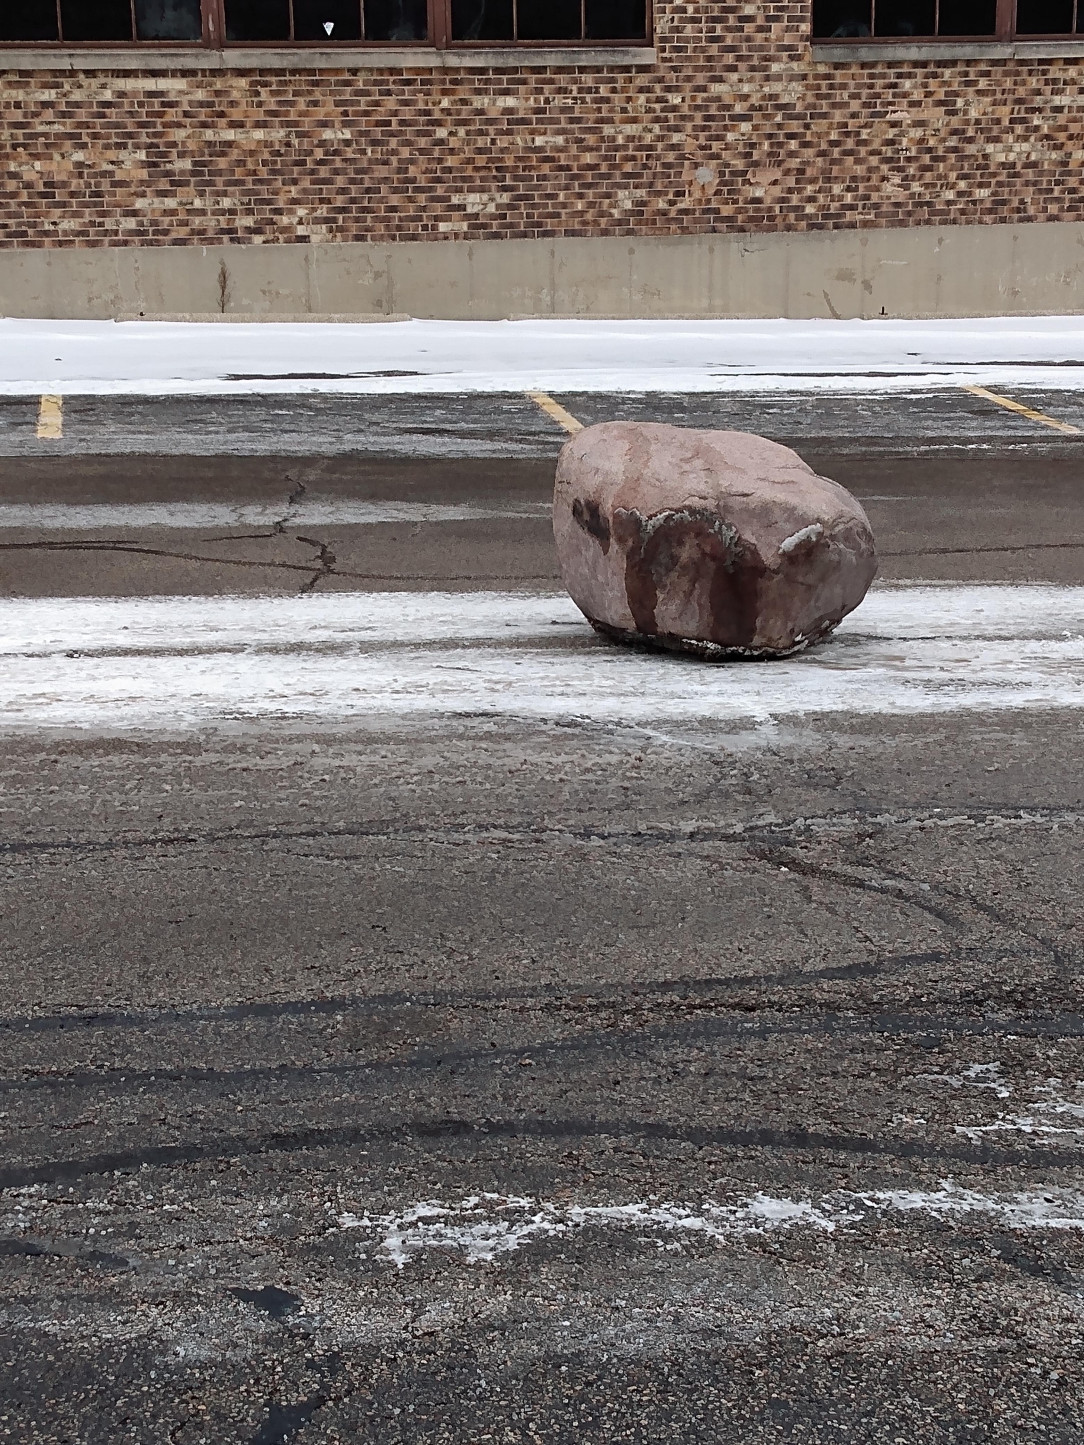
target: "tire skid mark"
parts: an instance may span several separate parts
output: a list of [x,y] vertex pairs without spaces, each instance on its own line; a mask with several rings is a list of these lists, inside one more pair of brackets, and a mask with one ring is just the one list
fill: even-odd
[[876,1158],[942,1160],[964,1164],[1030,1167],[1041,1161],[1044,1172],[1084,1166],[1084,1149],[1044,1150],[1040,1157],[1025,1149],[1006,1149],[761,1127],[738,1128],[671,1125],[647,1121],[520,1118],[475,1120],[445,1117],[368,1128],[363,1125],[329,1126],[255,1135],[219,1134],[189,1142],[155,1145],[77,1157],[13,1164],[0,1168],[0,1189],[19,1189],[38,1185],[70,1182],[93,1176],[121,1174],[147,1168],[177,1168],[218,1160],[368,1146],[437,1145],[468,1141],[485,1144],[489,1140],[542,1140],[637,1139],[643,1144],[681,1144],[701,1148],[766,1149]]
[[870,811],[766,823],[669,827],[606,828],[587,825],[562,827],[558,825],[525,827],[508,824],[405,824],[388,819],[325,824],[306,828],[294,826],[253,830],[216,829],[183,833],[144,834],[96,839],[29,839],[0,841],[0,856],[87,853],[231,843],[306,842],[355,838],[377,840],[418,839],[435,842],[520,843],[533,846],[539,843],[598,842],[644,848],[691,844],[758,842],[782,846],[833,832],[837,834],[859,828],[884,830],[984,826],[994,829],[1014,826],[1076,829],[1084,824],[1084,812],[1050,805],[1036,805],[1003,810],[896,810],[890,815]]
[[[814,863],[789,851],[783,854],[784,845],[774,848],[750,848],[750,855],[758,861],[780,867],[780,857],[785,856],[787,870],[812,880],[892,898],[896,902],[926,914],[939,923],[955,931],[963,930],[967,925],[956,913],[906,891],[903,882],[894,879],[895,887],[886,887],[884,880],[865,879],[836,867]],[[915,884],[909,884],[909,889],[914,889]]]
[[550,1002],[557,1000],[574,1009],[601,1002],[628,1002],[672,993],[706,995],[738,989],[880,976],[910,968],[960,961],[981,950],[960,949],[886,955],[879,958],[809,970],[794,969],[775,973],[645,980],[612,985],[539,984],[535,986],[500,990],[403,991],[362,996],[339,996],[227,1005],[204,1005],[191,1008],[0,1017],[0,1030],[24,1034],[164,1026],[171,1029],[195,1027],[205,1023],[229,1023],[256,1020],[304,1019],[337,1014],[379,1014],[392,1007],[475,1007],[527,1001]]
[[56,1074],[0,1083],[0,1095],[97,1087],[115,1098],[140,1090],[148,1083],[244,1084],[268,1081],[277,1085],[333,1078],[370,1077],[462,1068],[476,1063],[489,1068],[519,1062],[527,1055],[539,1066],[593,1055],[617,1053],[627,1058],[632,1043],[643,1057],[654,1047],[711,1043],[725,1039],[756,1042],[782,1037],[874,1037],[917,1038],[922,1046],[959,1038],[1016,1037],[1054,1039],[1084,1038],[1084,1015],[1061,1015],[1046,1019],[904,1016],[885,1014],[856,1019],[832,1013],[819,1017],[788,1017],[777,1022],[698,1017],[694,1022],[662,1024],[650,1019],[644,1027],[607,1028],[555,1040],[529,1039],[494,1049],[491,1043],[416,1051],[398,1058],[374,1058],[313,1065],[286,1063],[219,1069],[208,1067],[101,1070],[76,1074]]

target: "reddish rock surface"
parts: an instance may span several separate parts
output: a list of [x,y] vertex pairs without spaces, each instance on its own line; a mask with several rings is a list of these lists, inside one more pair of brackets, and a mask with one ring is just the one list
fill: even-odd
[[586,428],[566,444],[558,461],[553,512],[554,533],[563,580],[574,601],[598,630],[617,639],[694,652],[707,658],[786,655],[822,637],[861,602],[877,570],[874,540],[864,509],[844,487],[819,476],[791,449],[749,433],[685,429],[661,424],[616,422]]

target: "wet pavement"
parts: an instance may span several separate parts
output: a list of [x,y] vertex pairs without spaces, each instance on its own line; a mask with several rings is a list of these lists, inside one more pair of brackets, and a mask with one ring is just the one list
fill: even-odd
[[[1084,1402],[1084,910],[1080,891],[1084,718],[1081,703],[946,701],[961,672],[946,662],[942,681],[903,707],[652,717],[650,698],[624,718],[572,689],[550,717],[454,706],[407,714],[393,689],[362,718],[222,715],[212,721],[66,720],[3,733],[0,1067],[0,1440],[69,1442],[592,1441],[1080,1441]],[[310,409],[310,399],[234,400],[198,429],[180,402],[65,401],[61,455],[6,401],[0,563],[5,598],[273,595],[365,590],[555,592],[545,504],[561,430],[531,402],[486,398],[445,405],[446,454],[426,400],[351,399],[384,412]],[[890,578],[1081,583],[1080,441],[966,395],[915,405],[867,397],[796,403],[726,398],[728,425],[762,425],[867,499]],[[158,643],[94,634],[86,608],[70,666],[110,659],[118,696]],[[219,645],[271,679],[304,663],[300,641],[240,635]],[[1058,618],[1039,633],[992,620],[987,632],[1055,675]],[[470,655],[431,629],[405,641],[456,676],[497,645],[483,637]],[[654,414],[698,423],[723,398],[653,399]],[[178,678],[198,662],[196,637],[161,653]],[[352,653],[315,633],[307,645],[349,673]],[[911,654],[887,637],[878,667],[891,680]],[[671,658],[651,677],[700,677],[701,664]],[[573,416],[594,420],[601,399],[559,395]],[[510,637],[502,655],[530,669],[533,654]],[[824,663],[847,677],[845,642]],[[747,669],[711,672],[740,691]]]

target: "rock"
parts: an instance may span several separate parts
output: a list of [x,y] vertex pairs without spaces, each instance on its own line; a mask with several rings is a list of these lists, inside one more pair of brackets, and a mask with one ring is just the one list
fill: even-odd
[[785,656],[824,636],[861,602],[877,570],[874,540],[864,509],[841,485],[819,476],[791,449],[749,433],[685,429],[662,424],[617,422],[587,427],[565,445],[558,461],[552,522],[562,577],[570,595],[596,629],[617,640],[693,652],[707,658]]

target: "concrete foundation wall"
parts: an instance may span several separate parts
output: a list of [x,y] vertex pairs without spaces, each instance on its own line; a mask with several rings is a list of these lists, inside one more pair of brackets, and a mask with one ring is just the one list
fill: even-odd
[[518,240],[15,249],[0,252],[0,314],[23,317],[94,318],[185,313],[255,316],[314,314],[347,316],[405,314],[421,317],[476,319],[529,316],[913,317],[1078,312],[1084,309],[1084,223],[1065,222],[756,234]]

